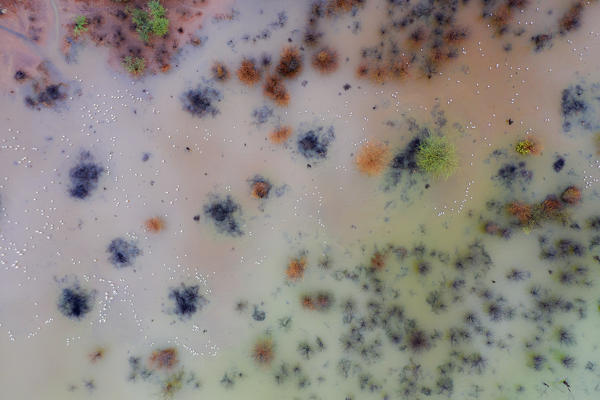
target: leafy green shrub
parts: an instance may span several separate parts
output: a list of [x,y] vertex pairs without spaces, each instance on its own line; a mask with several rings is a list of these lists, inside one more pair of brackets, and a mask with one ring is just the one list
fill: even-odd
[[143,73],[145,69],[145,59],[142,57],[137,57],[127,56],[123,59],[122,63],[125,69],[130,73],[134,75],[139,75]]
[[168,31],[169,21],[166,17],[166,12],[164,8],[160,3],[159,0],[151,0],[148,4],[152,21],[152,32],[156,35],[161,37],[165,35]]
[[159,0],[150,0],[147,5],[150,13],[153,19],[157,18],[161,18],[165,17],[166,12],[164,8],[161,4]]
[[76,38],[84,32],[88,31],[87,25],[88,23],[87,18],[84,16],[80,15],[75,18],[75,24],[73,29],[73,33]]
[[534,144],[531,140],[526,139],[524,140],[519,141],[515,147],[515,151],[520,154],[522,155],[526,155],[532,152],[534,148]]
[[152,26],[152,31],[155,35],[160,37],[164,36],[168,32],[169,20],[166,18],[155,18],[157,19],[153,19]]
[[149,42],[151,34],[161,37],[167,34],[169,25],[169,21],[166,17],[166,11],[158,0],[152,0],[147,3],[148,11],[140,9],[131,10],[132,20],[136,27],[136,30],[144,42]]
[[458,165],[458,160],[455,148],[445,137],[432,136],[424,140],[419,147],[416,156],[417,166],[423,171],[430,174],[437,179],[442,177],[446,179],[454,173]]
[[150,34],[152,29],[150,20],[149,15],[146,11],[139,9],[134,9],[132,12],[132,20],[136,27],[136,31],[137,31],[141,39],[145,42],[149,42]]

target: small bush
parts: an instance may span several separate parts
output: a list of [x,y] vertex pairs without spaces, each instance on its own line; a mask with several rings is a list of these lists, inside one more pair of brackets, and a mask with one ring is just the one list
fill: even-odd
[[87,26],[88,22],[86,17],[81,15],[75,18],[75,24],[73,29],[73,33],[75,37],[77,37],[88,30]]
[[166,11],[158,0],[152,0],[147,3],[148,11],[140,9],[131,10],[132,20],[140,37],[145,42],[149,42],[151,34],[161,37],[167,34],[169,25],[169,21],[166,17]]
[[123,60],[122,64],[126,70],[130,73],[134,75],[139,75],[143,73],[145,69],[145,58],[141,57],[126,56]]
[[158,0],[151,0],[148,4],[149,9],[152,23],[152,31],[154,35],[161,37],[167,34],[168,31],[169,21],[166,17],[166,12],[164,8]]
[[169,20],[165,18],[157,18],[159,19],[154,19],[152,23],[152,31],[155,35],[160,37],[164,36],[168,32]]
[[454,173],[458,166],[458,160],[455,148],[445,137],[430,137],[422,141],[416,155],[416,160],[418,168],[436,178],[448,178]]
[[146,11],[139,9],[134,9],[132,12],[132,20],[136,27],[136,31],[137,31],[140,37],[144,42],[148,42],[150,38],[151,29],[152,29],[151,23],[149,15]]
[[515,149],[516,152],[522,155],[526,155],[532,152],[534,147],[534,143],[528,139],[524,139],[526,140],[519,141],[516,146]]

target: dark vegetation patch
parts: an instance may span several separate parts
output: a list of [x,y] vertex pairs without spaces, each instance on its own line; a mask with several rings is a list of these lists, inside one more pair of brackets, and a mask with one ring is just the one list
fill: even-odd
[[559,267],[557,271],[554,271],[556,279],[559,284],[566,286],[571,286],[588,287],[592,285],[592,283],[589,277],[589,270],[587,267],[578,265],[574,265],[570,266],[565,266]]
[[240,225],[240,220],[241,208],[239,204],[232,199],[230,195],[223,197],[216,195],[211,197],[208,203],[204,207],[204,212],[205,216],[212,220],[218,232],[234,236],[239,236],[243,235]]
[[493,264],[491,256],[481,241],[476,241],[473,243],[469,244],[464,252],[459,253],[454,262],[455,269],[461,271],[470,270],[472,271],[481,269],[483,271],[487,270]]
[[[415,2],[391,1],[386,4],[386,14],[378,26],[378,41],[361,49],[361,59],[357,71],[359,76],[378,83],[391,80],[401,80],[412,74],[418,74],[431,78],[436,75],[447,62],[457,58],[460,54],[461,45],[469,38],[469,31],[466,26],[462,26],[456,23],[456,15],[465,4],[459,1],[445,2]],[[305,41],[314,46],[319,44],[320,40],[319,20],[328,16],[328,12],[320,13],[313,10],[306,31]],[[354,32],[360,28],[358,24],[351,28]]]
[[577,30],[581,25],[582,14],[585,6],[591,4],[590,2],[586,2],[582,0],[571,0],[571,4],[561,16],[558,20],[557,26],[550,32],[534,35],[531,39],[534,45],[534,50],[539,51],[550,48],[552,44],[551,43],[552,38],[557,35],[564,36],[567,34]]
[[426,302],[431,308],[432,312],[438,314],[447,310],[447,305],[444,300],[442,292],[438,290],[434,290],[428,293],[426,298]]
[[325,159],[327,156],[329,146],[335,137],[334,129],[331,125],[328,129],[320,125],[319,127],[303,132],[305,133],[300,134],[297,140],[297,148],[299,153],[307,159]]
[[423,139],[419,137],[414,137],[404,148],[398,151],[391,161],[389,174],[393,186],[396,186],[400,181],[403,174],[407,173],[411,175],[418,171],[418,168],[416,160],[416,155]]
[[504,226],[499,223],[494,221],[488,220],[483,225],[483,229],[485,233],[489,235],[501,237],[505,239],[509,239],[512,235],[512,231],[510,227]]
[[189,318],[199,310],[200,310],[209,302],[204,296],[199,293],[199,285],[192,285],[188,286],[182,283],[180,287],[172,288],[169,293],[169,297],[174,303],[173,312],[177,315],[183,318]]
[[561,17],[559,21],[559,31],[563,35],[580,27],[581,23],[581,18],[585,2],[581,0],[574,0],[571,6]]
[[[406,122],[408,131],[412,137],[408,143],[402,148],[396,151],[389,164],[389,168],[386,177],[386,190],[397,187],[404,178],[404,183],[409,187],[416,185],[418,181],[416,178],[422,174],[417,162],[417,155],[422,145],[428,138],[441,133],[440,128],[446,125],[447,121],[443,112],[437,106],[432,109],[431,114],[435,124],[433,131],[427,127],[418,124],[416,120],[412,118],[408,118]],[[402,193],[402,199],[408,200],[406,193]]]
[[561,96],[561,112],[563,123],[563,131],[568,133],[575,129],[596,132],[600,127],[600,120],[597,116],[600,111],[599,102],[600,104],[600,84],[596,83],[591,84],[579,83],[568,87],[563,90]]
[[569,239],[563,239],[558,240],[555,245],[556,247],[558,257],[581,257],[585,255],[586,248],[583,244],[575,240]]
[[179,360],[177,357],[177,348],[171,347],[169,348],[155,350],[147,357],[137,356],[139,355],[130,356],[128,360],[129,368],[128,380],[132,382],[142,381],[151,383],[158,386],[162,398],[172,398],[176,393],[185,388],[198,389],[202,386],[195,373],[186,370],[183,366],[179,367]]
[[550,261],[560,259],[575,257],[582,257],[585,255],[587,248],[581,243],[572,239],[562,238],[557,240],[552,244],[549,239],[541,235],[538,241],[540,248],[540,257],[545,260]]
[[514,309],[508,305],[506,299],[500,295],[496,295],[489,290],[484,290],[480,295],[484,302],[483,311],[488,315],[489,319],[493,322],[499,322],[506,319],[512,319],[514,315]]
[[221,93],[217,90],[207,86],[199,86],[197,89],[189,90],[184,93],[182,101],[185,109],[193,115],[201,118],[209,115],[213,117],[220,113],[217,107],[217,103],[221,101],[222,97]]
[[565,164],[565,159],[562,157],[558,157],[556,161],[553,164],[553,170],[558,173],[559,172],[564,168]]
[[529,271],[521,270],[514,268],[507,273],[506,278],[511,281],[521,281],[529,279],[531,277],[531,273]]
[[587,223],[587,224],[589,227],[591,229],[595,231],[600,231],[600,216],[595,216],[588,218]]
[[224,388],[229,389],[233,388],[237,382],[239,380],[243,378],[244,378],[244,373],[236,370],[231,370],[225,372],[220,381],[220,383]]
[[254,320],[260,322],[265,320],[266,318],[266,312],[258,307],[259,306],[255,305],[253,310],[252,317]]
[[133,241],[127,241],[122,238],[117,238],[112,240],[107,248],[107,252],[109,253],[109,260],[115,267],[120,268],[131,266],[134,262],[136,257],[140,255],[141,251]]
[[134,356],[130,356],[128,361],[130,368],[130,372],[128,378],[131,381],[135,381],[139,378],[146,380],[150,378],[153,374],[153,371],[144,366],[144,363],[140,357]]
[[[356,288],[353,297],[336,304],[343,328],[338,339],[344,353],[337,362],[337,371],[343,379],[352,379],[366,390],[371,390],[371,378],[364,373],[367,369],[377,377],[377,366],[389,359],[411,359],[391,386],[387,381],[372,382],[374,391],[384,397],[391,387],[407,398],[418,397],[419,393],[440,394],[451,397],[455,388],[453,382],[464,374],[482,374],[497,361],[487,359],[485,351],[472,351],[472,343],[480,343],[488,348],[523,353],[522,364],[537,370],[559,367],[575,370],[579,365],[572,352],[551,357],[540,350],[547,348],[548,341],[565,346],[575,345],[574,332],[564,328],[556,329],[556,318],[584,318],[596,304],[589,304],[579,292],[565,292],[565,287],[589,289],[593,269],[581,264],[588,251],[584,240],[560,237],[551,241],[546,239],[544,244],[553,247],[557,263],[545,263],[540,272],[537,266],[525,269],[497,265],[492,269],[493,258],[480,240],[455,250],[454,255],[417,243],[411,250],[403,250],[400,264],[392,266],[400,280],[412,279],[410,293],[400,291],[397,285],[390,283],[393,278],[364,262],[354,267],[332,271],[332,279],[352,282]],[[424,327],[445,311],[462,313],[465,317],[446,330]],[[418,265],[428,265],[435,272],[438,262],[444,266],[443,281],[436,284],[419,273]],[[297,350],[301,357],[309,359],[317,357],[316,347],[309,340],[298,343]],[[530,337],[526,332],[517,338],[514,331],[499,334],[495,326],[512,326],[536,328]],[[490,270],[495,277],[500,270],[506,282],[496,287],[496,278],[488,276]],[[415,301],[430,305],[414,316]],[[526,297],[515,296],[516,292],[502,293],[507,284],[518,292],[523,291]],[[506,215],[504,204],[491,205],[491,210],[498,208],[498,215]],[[480,393],[492,398],[494,389],[482,388]],[[544,201],[563,204],[557,196],[549,196]],[[436,353],[436,361],[426,361],[433,348]],[[404,248],[390,244],[382,248]],[[576,235],[582,235],[587,231],[580,229]]]
[[526,319],[544,325],[551,326],[554,322],[554,315],[561,314],[575,313],[579,319],[585,318],[586,314],[586,302],[582,299],[577,297],[569,299],[562,295],[562,293],[557,293],[548,287],[534,286],[529,290],[529,294],[532,301],[528,309],[524,310],[523,317]]
[[41,87],[36,81],[33,86],[34,93],[25,97],[25,104],[32,108],[40,109],[41,105],[48,107],[53,107],[59,102],[60,102],[67,98],[66,85],[62,83],[54,84],[49,84]]
[[267,122],[273,115],[273,109],[266,105],[261,106],[263,107],[259,107],[253,110],[252,116],[254,119],[255,124],[260,125],[261,125]]
[[575,337],[572,331],[565,327],[560,327],[557,332],[557,338],[560,344],[563,345],[567,346],[571,346],[575,344]]
[[81,199],[87,198],[97,187],[99,179],[104,171],[104,167],[93,162],[93,157],[87,152],[82,153],[80,162],[69,171],[69,175],[71,182],[71,186],[69,190],[70,195],[74,198]]
[[529,366],[537,371],[543,370],[542,369],[546,363],[547,360],[545,356],[539,353],[535,353],[530,355],[529,364]]
[[75,284],[67,288],[63,288],[58,301],[58,310],[64,315],[69,318],[78,320],[83,318],[92,310],[94,293]]
[[538,34],[531,37],[531,40],[534,46],[534,50],[537,52],[550,48],[552,45],[552,35],[550,34]]
[[408,333],[406,343],[409,349],[414,352],[420,352],[428,350],[431,346],[431,342],[428,336],[425,331],[416,328],[412,328]]
[[239,39],[245,42],[251,42],[254,44],[261,40],[265,40],[270,38],[273,32],[285,27],[288,20],[288,17],[285,11],[279,11],[273,21],[267,24],[267,27],[261,29],[254,34],[244,33]]
[[21,70],[17,70],[14,75],[14,79],[19,82],[24,80],[28,77],[25,71]]
[[520,185],[522,190],[525,190],[527,184],[529,184],[533,176],[533,171],[528,169],[527,170],[526,162],[522,161],[516,163],[506,163],[502,165],[492,179],[497,181],[507,188],[512,188],[516,185]]
[[587,109],[588,107],[583,96],[585,91],[581,85],[575,85],[563,90],[561,98],[561,110],[563,118],[563,130],[570,131],[573,123],[567,120],[575,116],[583,114]]

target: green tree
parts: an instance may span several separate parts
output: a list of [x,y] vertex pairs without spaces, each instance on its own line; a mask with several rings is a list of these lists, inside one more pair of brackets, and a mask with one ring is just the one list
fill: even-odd
[[435,178],[442,178],[446,179],[454,173],[458,166],[458,159],[454,145],[449,142],[445,137],[433,136],[425,139],[421,144],[417,152],[416,157],[417,166],[423,171],[431,175]]
[[81,15],[75,18],[75,21],[73,31],[74,36],[77,37],[88,30],[87,26],[88,22],[86,17]]
[[140,37],[144,42],[148,42],[150,40],[150,36],[153,35],[161,37],[167,34],[169,25],[169,21],[166,17],[166,11],[158,0],[150,0],[147,4],[148,11],[141,9],[135,9],[131,11],[132,20]]
[[122,62],[124,67],[127,71],[133,75],[139,75],[143,73],[145,69],[145,59],[142,57],[125,56]]

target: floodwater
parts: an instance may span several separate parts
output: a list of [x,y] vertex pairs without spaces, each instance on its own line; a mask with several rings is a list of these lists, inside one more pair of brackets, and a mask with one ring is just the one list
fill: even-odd
[[[238,1],[225,7],[232,18],[212,18],[208,8],[199,33],[200,46],[181,46],[168,72],[132,77],[115,63],[108,49],[82,40],[67,61],[60,45],[66,24],[50,35],[43,54],[54,78],[63,82],[67,97],[51,106],[27,106],[32,84],[4,78],[0,101],[0,382],[4,398],[24,399],[193,398],[251,399],[595,399],[600,396],[600,295],[599,143],[600,33],[596,31],[600,6],[594,2],[532,0],[514,7],[506,31],[499,32],[491,18],[482,18],[483,3],[495,4],[496,12],[511,1],[456,1],[450,25],[465,28],[466,37],[456,45],[457,52],[427,77],[422,62],[435,34],[422,13],[450,13],[439,1],[356,1],[352,10],[319,18],[320,43],[336,50],[339,66],[333,73],[321,74],[309,62],[316,50],[303,43],[312,1]],[[290,104],[281,107],[263,95],[263,84],[242,85],[235,74],[243,58],[271,57],[270,71],[275,71],[283,47],[297,45],[305,62],[299,75],[285,80]],[[429,135],[446,137],[456,148],[459,168],[447,179],[432,177],[413,167],[399,167],[411,140]],[[393,44],[412,48],[415,64],[403,79],[368,79],[356,73],[361,63],[373,68],[379,47],[384,63]],[[387,148],[383,169],[371,175],[361,172],[355,160],[366,142]],[[577,26],[561,33],[558,20],[578,3],[582,8]],[[186,95],[196,89],[207,98],[196,115],[186,110]],[[508,211],[514,201],[540,214],[520,222]],[[229,67],[231,79],[219,83],[210,72],[216,60]],[[268,135],[280,126],[291,126],[292,134],[284,143],[273,143]],[[531,137],[538,154],[518,154],[516,143]],[[417,25],[425,31],[423,42],[406,44]],[[549,32],[552,37],[537,51],[532,36]],[[252,195],[256,182],[269,184],[266,197]],[[404,14],[417,22],[395,29]],[[311,130],[319,140],[303,147]],[[575,199],[561,194],[572,185]],[[15,40],[7,30],[0,30],[0,37]]]

